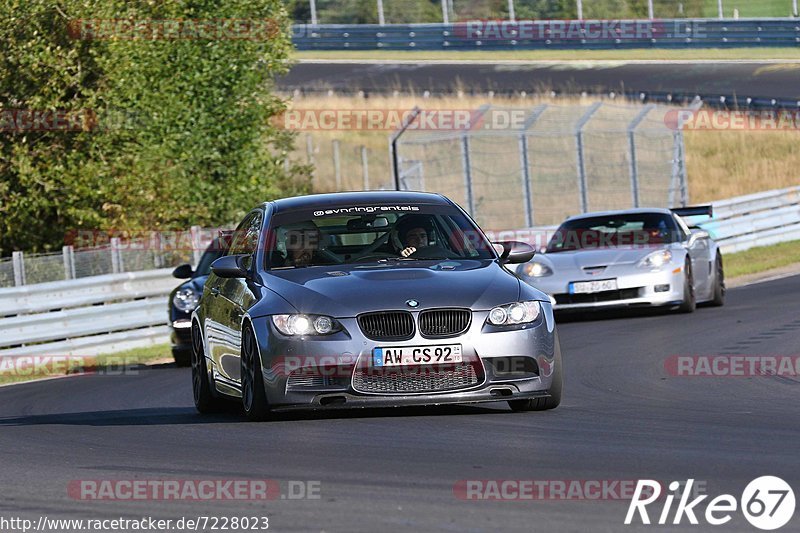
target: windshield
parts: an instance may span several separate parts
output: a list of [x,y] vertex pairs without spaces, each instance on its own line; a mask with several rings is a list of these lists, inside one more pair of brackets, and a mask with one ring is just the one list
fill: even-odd
[[195,271],[194,277],[207,276],[211,273],[211,265],[215,260],[224,255],[224,251],[220,245],[219,239],[214,239],[202,255]]
[[565,222],[556,231],[547,246],[547,253],[615,247],[648,246],[678,242],[681,238],[681,233],[674,220],[670,215],[659,213],[632,213],[581,218]]
[[267,242],[267,268],[275,269],[348,264],[453,259],[494,259],[495,255],[490,244],[473,224],[457,209],[438,206],[381,206],[368,206],[279,214],[274,217]]

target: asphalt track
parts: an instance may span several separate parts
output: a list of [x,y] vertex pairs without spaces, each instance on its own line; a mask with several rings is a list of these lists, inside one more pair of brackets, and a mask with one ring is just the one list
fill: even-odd
[[[297,415],[274,422],[254,424],[235,413],[203,418],[192,409],[189,371],[166,366],[127,376],[85,376],[0,388],[0,517],[98,518],[155,516],[166,518],[201,515],[267,515],[274,531],[558,531],[610,531],[654,529],[643,526],[623,528],[627,501],[464,501],[454,496],[454,483],[467,479],[633,480],[646,477],[667,481],[691,478],[704,481],[708,495],[730,493],[738,498],[749,480],[764,475],[778,475],[800,491],[800,383],[797,378],[760,376],[750,378],[672,377],[665,371],[664,360],[673,354],[797,354],[800,337],[800,276],[732,289],[726,307],[698,309],[695,314],[641,315],[566,322],[560,325],[566,376],[565,400],[557,410],[540,413],[512,413],[504,407],[458,407],[348,412],[339,414]],[[321,500],[180,502],[78,501],[66,495],[70,479],[154,479],[256,478],[321,481]],[[725,526],[662,526],[656,530],[755,531],[738,511]],[[782,531],[800,531],[800,510]]]
[[532,62],[510,61],[489,62],[469,61],[315,61],[305,60],[293,66],[290,72],[277,82],[280,89],[287,90],[319,91],[330,89],[349,92],[390,93],[395,90],[402,91],[445,93],[460,89],[466,92],[485,93],[491,90],[506,93],[525,91],[529,93],[551,90],[563,93],[626,91],[665,94],[670,93],[707,96],[720,95],[734,96],[742,101],[748,98],[773,98],[785,101],[800,101],[800,64],[795,62],[725,61],[639,61],[635,62],[617,61]]

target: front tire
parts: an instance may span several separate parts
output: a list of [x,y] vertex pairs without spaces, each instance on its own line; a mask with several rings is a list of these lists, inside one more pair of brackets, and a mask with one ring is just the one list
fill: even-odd
[[695,311],[696,307],[696,297],[694,287],[693,276],[691,264],[691,259],[687,256],[684,268],[684,280],[683,301],[678,310],[683,313],[691,313]]
[[555,336],[555,346],[554,363],[552,383],[548,392],[549,396],[545,397],[519,400],[508,400],[509,408],[516,412],[531,411],[541,411],[553,409],[559,406],[561,401],[563,386],[562,357],[561,356],[560,344],[557,334]]
[[242,403],[245,414],[250,421],[263,421],[271,418],[271,411],[267,399],[263,379],[262,368],[255,335],[249,325],[243,328],[241,358]]
[[191,362],[193,390],[194,403],[198,413],[205,414],[220,412],[224,407],[223,400],[215,396],[213,392],[213,384],[210,379],[207,369],[203,340],[198,323],[193,323],[192,328],[192,339]]

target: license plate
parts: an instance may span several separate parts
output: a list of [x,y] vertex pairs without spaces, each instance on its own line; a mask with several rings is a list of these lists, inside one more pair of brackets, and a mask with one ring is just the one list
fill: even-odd
[[615,290],[618,288],[616,279],[611,279],[607,280],[597,280],[582,282],[570,282],[569,289],[570,294],[579,294],[592,293]]
[[462,347],[459,343],[452,345],[422,346],[387,347],[375,348],[373,352],[373,367],[380,367],[435,364],[458,363],[462,362]]

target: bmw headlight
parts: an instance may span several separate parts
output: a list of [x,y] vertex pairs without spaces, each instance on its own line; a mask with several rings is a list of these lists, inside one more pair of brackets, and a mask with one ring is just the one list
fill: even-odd
[[552,269],[548,266],[542,263],[533,261],[526,264],[522,266],[522,272],[526,275],[530,277],[542,277],[552,275],[553,273]]
[[289,336],[318,335],[325,335],[337,332],[341,330],[341,326],[333,318],[323,315],[290,314],[272,315],[273,325],[283,334]]
[[541,313],[541,308],[538,301],[527,301],[523,302],[518,302],[493,308],[489,313],[488,322],[494,326],[513,325],[528,323],[535,321]]
[[671,261],[672,257],[672,253],[668,250],[660,250],[649,254],[643,258],[639,264],[639,266],[646,268],[659,268]]
[[190,313],[198,306],[200,294],[193,288],[191,287],[186,287],[177,291],[173,299],[173,305],[179,310],[186,313]]

